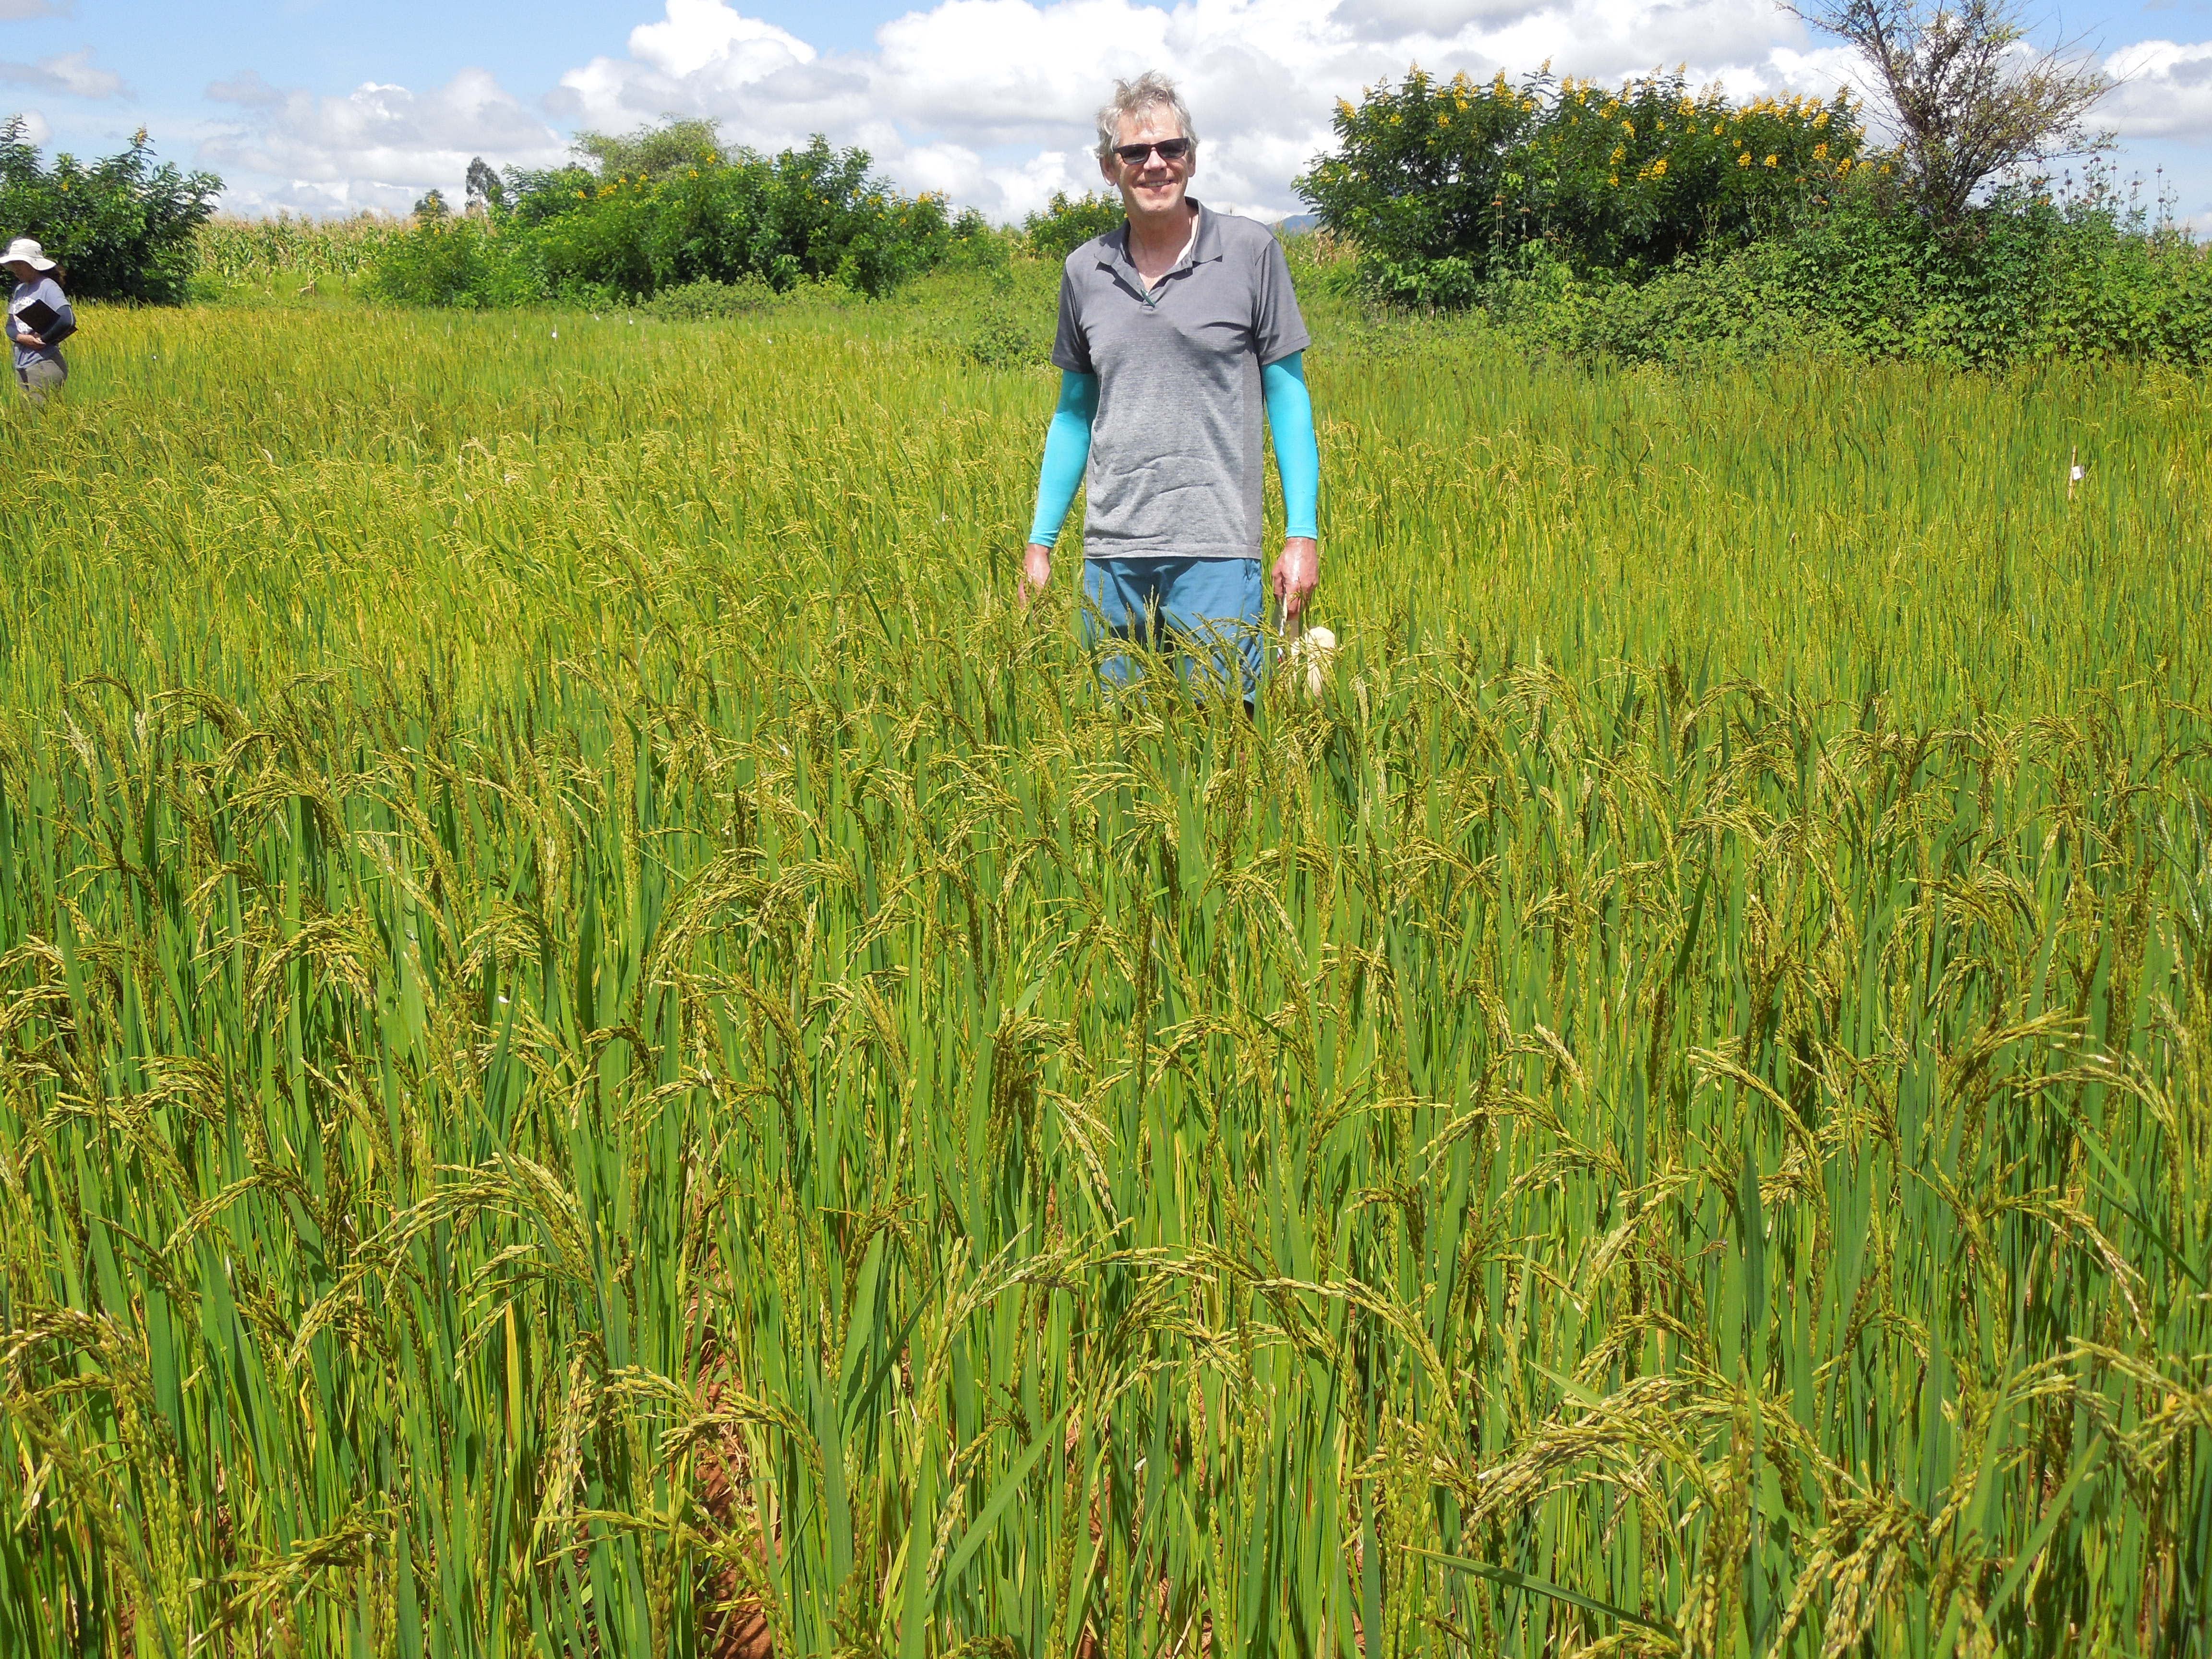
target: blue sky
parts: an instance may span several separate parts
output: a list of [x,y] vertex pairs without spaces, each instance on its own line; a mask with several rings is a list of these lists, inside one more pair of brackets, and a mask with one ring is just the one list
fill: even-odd
[[[330,0],[0,0],[0,108],[24,112],[49,147],[104,154],[145,125],[163,156],[220,172],[234,211],[401,210],[432,184],[453,191],[471,155],[526,165],[555,158],[578,126],[627,128],[670,111],[714,116],[732,138],[774,146],[817,131],[866,145],[907,188],[938,188],[999,216],[1019,215],[1056,189],[1088,184],[1087,117],[1110,76],[1162,66],[1184,81],[1206,143],[1200,194],[1250,212],[1294,210],[1290,180],[1324,143],[1333,100],[1416,60],[1430,69],[1522,71],[1542,61],[1602,79],[1676,61],[1739,92],[1826,91],[1850,65],[1765,0],[1187,0],[1170,9],[1127,0],[944,0],[916,9],[854,0],[538,0],[532,4]],[[2123,134],[2122,167],[2149,178],[2162,165],[2185,216],[2212,228],[2212,2],[2106,0],[2048,14],[2044,33],[2088,39],[2127,79],[2097,118]]]

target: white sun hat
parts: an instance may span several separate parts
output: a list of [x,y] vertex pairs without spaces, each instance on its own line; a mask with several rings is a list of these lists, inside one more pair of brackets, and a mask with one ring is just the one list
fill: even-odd
[[33,239],[20,237],[14,240],[0,256],[0,264],[20,262],[29,264],[35,270],[45,271],[54,270],[56,262],[46,257],[40,242]]

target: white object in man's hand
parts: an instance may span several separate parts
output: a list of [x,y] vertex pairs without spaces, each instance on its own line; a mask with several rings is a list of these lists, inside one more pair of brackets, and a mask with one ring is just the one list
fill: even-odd
[[1334,631],[1325,627],[1316,627],[1300,633],[1291,639],[1287,653],[1291,664],[1304,665],[1306,692],[1310,697],[1319,698],[1327,678],[1328,666],[1337,643]]

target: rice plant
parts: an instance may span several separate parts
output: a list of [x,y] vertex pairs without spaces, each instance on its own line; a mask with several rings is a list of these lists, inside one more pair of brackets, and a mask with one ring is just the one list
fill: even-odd
[[1161,679],[1134,698],[1099,692],[1064,607],[1023,617],[1006,589],[1050,381],[983,369],[890,307],[678,327],[615,318],[97,313],[66,406],[0,425],[15,577],[0,607],[0,1650],[27,1655],[816,1655],[2205,1653],[2212,1613],[2212,844],[2207,832],[2203,388],[2195,380],[2055,370],[2009,381],[1814,367],[1688,380],[1524,364],[1445,330],[1328,319],[1313,362],[1331,497],[1322,617],[1342,638],[1318,697],[1284,676],[1249,724]]

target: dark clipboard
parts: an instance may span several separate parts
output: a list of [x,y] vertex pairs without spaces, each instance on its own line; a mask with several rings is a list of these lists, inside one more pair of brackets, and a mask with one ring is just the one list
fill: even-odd
[[61,321],[61,313],[43,301],[34,298],[16,308],[11,308],[10,314],[27,331],[37,335],[50,346],[75,331],[64,326],[58,336],[49,332],[50,329]]

